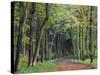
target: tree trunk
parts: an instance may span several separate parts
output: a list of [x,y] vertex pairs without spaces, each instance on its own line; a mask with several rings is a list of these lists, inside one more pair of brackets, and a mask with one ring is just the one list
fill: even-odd
[[91,5],[90,10],[90,26],[89,30],[90,36],[89,46],[90,54],[90,62],[92,63],[93,62],[93,58],[92,51],[93,53],[92,48],[92,9],[93,7]]
[[24,11],[23,4],[21,1],[19,4],[21,14],[20,15],[19,30],[19,32],[17,45],[16,55],[14,68],[14,72],[16,72],[18,70],[19,62],[20,58],[19,60],[20,54],[21,49],[22,51],[22,30],[24,21],[24,17],[25,15],[24,14],[26,13],[22,13],[23,9]]
[[[22,43],[23,48],[24,56],[26,55],[25,48],[25,46],[24,35],[25,34],[24,25],[22,31],[23,29],[22,38],[23,36]],[[28,15],[28,7],[29,5],[28,2],[26,7],[25,11],[26,9],[25,13],[25,17],[23,25],[27,24],[26,23],[26,22]]]
[[45,9],[46,13],[46,16],[42,24],[36,33],[36,38],[35,51],[33,56],[34,56],[33,60],[32,61],[32,66],[35,66],[37,58],[37,57],[39,53],[40,44],[43,33],[43,32],[46,27],[46,23],[48,20],[48,6],[47,2],[45,6],[46,10]]
[[32,20],[33,22],[33,16],[31,15],[34,15],[35,11],[35,3],[32,4],[32,9],[30,11],[29,19],[30,31],[30,41],[29,42],[30,46],[29,44],[30,48],[29,46],[28,57],[29,55],[28,60],[28,66],[31,66],[32,64],[32,59],[33,47],[33,25]]

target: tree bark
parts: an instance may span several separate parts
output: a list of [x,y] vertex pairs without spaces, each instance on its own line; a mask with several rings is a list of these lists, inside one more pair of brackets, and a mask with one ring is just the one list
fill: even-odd
[[33,56],[34,56],[33,60],[32,61],[32,66],[35,66],[37,58],[37,57],[39,53],[40,44],[43,32],[46,27],[46,23],[48,20],[48,3],[46,3],[45,8],[46,8],[45,11],[46,15],[44,20],[40,27],[36,33],[36,38],[35,51]]
[[90,37],[89,44],[90,56],[90,63],[94,62],[93,61],[92,48],[92,11],[93,7],[91,5],[90,10],[90,25],[89,29]]
[[22,51],[22,31],[24,20],[25,13],[22,13],[23,9],[24,10],[23,6],[24,7],[22,2],[19,3],[20,10],[20,14],[21,12],[20,16],[19,28],[19,32],[17,45],[16,55],[14,68],[14,72],[16,72],[18,70],[19,62],[20,58],[19,60],[20,54],[21,49]]
[[34,15],[35,11],[35,3],[32,4],[32,9],[30,11],[29,21],[30,29],[30,42],[29,40],[30,44],[29,50],[28,53],[28,57],[29,55],[28,60],[28,66],[31,66],[32,64],[32,56],[33,50],[32,52],[33,48],[33,25],[32,20],[33,22],[33,16],[31,15]]

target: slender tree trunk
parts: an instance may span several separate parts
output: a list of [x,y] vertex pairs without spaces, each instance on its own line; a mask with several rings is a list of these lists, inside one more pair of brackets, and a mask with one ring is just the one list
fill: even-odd
[[[26,23],[26,22],[28,15],[28,11],[29,7],[28,9],[29,5],[27,2],[26,8],[25,11],[26,9],[25,13],[25,17],[23,25],[27,24]],[[24,25],[23,27],[22,31],[23,29],[23,35],[22,33],[23,40],[22,38],[23,42],[22,40],[23,45],[23,49],[24,55],[24,57],[26,53],[25,50],[25,44],[24,37],[25,31],[24,33],[25,29],[24,31]]]
[[30,31],[30,39],[29,44],[30,48],[29,46],[28,57],[29,55],[28,60],[28,66],[31,66],[32,64],[32,56],[33,50],[32,52],[33,48],[33,25],[32,20],[33,22],[33,16],[31,15],[34,15],[35,11],[35,3],[33,3],[31,8],[32,8],[30,11],[29,19]]
[[[56,51],[55,55],[57,56],[55,56],[57,60],[58,56],[58,36],[56,36],[55,41]],[[57,35],[58,35],[58,34],[57,33]]]
[[79,27],[79,61],[81,58],[81,43],[80,32],[80,25]]
[[77,41],[77,59],[79,56],[79,27],[77,27],[77,33],[76,31],[77,35],[77,39],[76,37]]
[[46,13],[46,16],[42,24],[37,32],[36,39],[36,43],[35,48],[34,57],[32,61],[32,66],[35,66],[37,59],[37,57],[39,53],[40,44],[43,32],[46,27],[46,23],[48,20],[48,4],[47,2],[45,6],[46,10],[45,9]]
[[44,45],[45,55],[45,60],[47,60],[47,36],[46,35],[47,35],[45,31],[45,40],[44,39],[45,43]]
[[[20,56],[20,52],[22,49],[22,30],[24,21],[24,17],[25,15],[24,14],[26,13],[22,13],[20,14],[21,18],[20,16],[19,28],[19,32],[17,45],[16,55],[14,68],[14,72],[16,72],[18,70],[19,62],[20,58],[19,60]],[[21,12],[24,10],[23,5],[23,3],[21,2],[19,3],[20,11]]]
[[90,35],[89,47],[90,53],[90,62],[92,63],[93,62],[93,58],[92,51],[93,53],[92,48],[92,9],[93,7],[91,5],[90,10],[90,25],[89,29]]
[[[45,53],[44,55],[45,49],[45,37],[43,35],[42,43],[42,47],[41,58],[41,62],[45,61],[44,60]],[[44,33],[44,35],[45,35],[45,34]]]

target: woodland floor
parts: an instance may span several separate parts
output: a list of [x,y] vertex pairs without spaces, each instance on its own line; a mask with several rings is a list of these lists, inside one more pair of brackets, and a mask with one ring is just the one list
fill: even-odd
[[[49,72],[62,71],[66,71],[79,70],[83,70],[94,69],[97,67],[92,67],[94,66],[92,65],[97,66],[93,64],[97,64],[96,63],[92,64],[89,63],[89,59],[86,63],[81,63],[76,61],[72,59],[68,59],[67,57],[67,59],[61,58],[62,59],[57,59],[49,61],[45,61],[41,63],[42,62],[38,62],[36,66],[34,67],[32,67],[28,68],[26,64],[27,62],[25,64],[25,61],[23,61],[19,70],[18,73],[27,73],[40,72]],[[97,60],[93,61],[96,62],[96,61]]]
[[87,69],[91,69],[92,68],[91,65],[87,64],[81,64],[75,63],[70,59],[59,59],[61,60],[57,60],[56,63],[58,66],[58,71],[63,71],[74,70],[78,70]]

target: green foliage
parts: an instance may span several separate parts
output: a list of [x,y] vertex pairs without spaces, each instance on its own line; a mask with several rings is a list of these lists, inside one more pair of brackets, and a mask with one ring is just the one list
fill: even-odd
[[97,68],[97,59],[94,59],[92,63],[90,63],[90,59],[85,59],[84,61],[80,60],[73,60],[74,63],[85,64],[90,64],[94,70],[95,69]]
[[[87,6],[73,5],[55,4],[50,4],[46,5],[45,3],[37,3],[23,2],[21,8],[20,6],[20,2],[15,2],[14,13],[14,52],[15,54],[18,53],[25,56],[22,57],[21,55],[19,72],[23,73],[30,72],[42,72],[52,70],[52,71],[56,71],[57,65],[53,63],[50,61],[44,61],[52,58],[55,59],[63,57],[71,57],[79,60],[74,60],[75,62],[85,64],[89,64],[90,59],[94,59],[93,63],[91,64],[94,68],[96,67],[96,63],[95,59],[97,58],[97,8],[92,6]],[[39,60],[36,64],[36,66],[32,67],[27,66],[27,65],[29,61],[28,59],[32,60],[32,57],[37,57],[36,62],[38,58]],[[20,43],[20,51],[16,50],[17,48],[17,44]],[[44,59],[42,63],[41,64],[40,60]],[[19,36],[20,34],[20,38],[19,40]],[[92,10],[90,9],[91,7],[92,9]],[[32,62],[30,63],[35,63],[33,62]],[[22,44],[21,42],[22,40]]]
[[39,63],[37,63],[37,64],[34,68],[33,72],[46,72],[53,71],[57,71],[57,65],[55,63],[48,61],[47,62]]
[[28,67],[27,64],[27,56],[23,58],[22,56],[21,60],[20,65],[19,73],[26,73],[39,72],[46,72],[53,71],[57,71],[57,66],[54,62],[53,64],[54,60],[45,61],[41,63],[42,62],[38,62],[35,67]]

